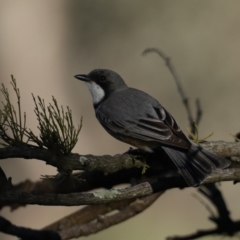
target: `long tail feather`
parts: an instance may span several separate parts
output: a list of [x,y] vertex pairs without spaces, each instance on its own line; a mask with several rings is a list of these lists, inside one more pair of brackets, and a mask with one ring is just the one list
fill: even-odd
[[163,147],[164,150],[169,156],[181,172],[186,181],[189,185],[195,187],[202,183],[201,182],[215,170],[218,169],[222,169],[226,168],[230,165],[230,161],[222,157],[216,155],[212,153],[193,143],[190,149],[186,151],[165,147]]

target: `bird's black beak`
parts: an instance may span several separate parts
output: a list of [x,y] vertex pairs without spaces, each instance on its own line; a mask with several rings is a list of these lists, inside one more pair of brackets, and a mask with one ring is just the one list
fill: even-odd
[[88,82],[89,80],[90,82],[90,79],[87,75],[83,74],[78,74],[80,75],[75,75],[74,77],[82,81]]

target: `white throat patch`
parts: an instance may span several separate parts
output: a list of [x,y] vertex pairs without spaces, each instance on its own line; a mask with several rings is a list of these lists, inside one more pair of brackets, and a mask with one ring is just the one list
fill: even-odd
[[86,82],[86,84],[91,94],[93,99],[93,103],[96,104],[97,104],[104,98],[105,94],[104,90],[97,84],[94,82]]

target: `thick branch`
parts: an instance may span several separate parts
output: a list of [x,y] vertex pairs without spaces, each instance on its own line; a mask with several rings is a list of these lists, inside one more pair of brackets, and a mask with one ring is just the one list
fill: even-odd
[[[102,191],[98,192],[88,193],[81,193],[59,194],[47,194],[25,193],[10,191],[0,193],[0,204],[10,203],[29,204],[47,205],[62,206],[70,206],[102,204],[107,203],[128,199],[148,196],[154,193],[155,191],[149,183],[145,182],[132,187],[121,189],[115,189]],[[219,170],[211,174],[202,184],[213,183],[223,181],[240,181],[240,169],[222,169],[224,170]],[[178,177],[175,181],[170,178],[169,184],[167,179],[167,177],[162,184],[158,186],[157,191],[162,191],[166,190],[170,188],[185,187],[189,187],[186,185],[183,186],[179,181]]]
[[58,206],[77,206],[82,205],[101,204],[123,200],[128,199],[136,198],[151,195],[153,192],[150,183],[143,183],[138,185],[131,187],[120,189],[115,189],[96,192],[90,193],[80,193],[58,194],[45,194],[25,193],[12,191],[8,191],[0,194],[0,204],[10,203],[29,204],[47,205]]
[[84,207],[77,211],[43,228],[46,230],[61,231],[63,230],[71,227],[75,225],[80,225],[88,223],[96,219],[101,215],[107,214],[116,210],[120,210],[123,209],[136,200],[133,199],[127,199],[129,200],[124,200],[117,202],[107,203],[109,204],[93,205]]
[[[120,154],[112,156],[108,155],[99,156],[89,155],[81,155],[76,153],[72,153],[68,155],[57,155],[50,151],[46,149],[35,147],[31,147],[27,146],[25,147],[8,147],[0,149],[0,159],[15,158],[34,159],[43,160],[48,164],[57,167],[61,171],[83,170],[88,171],[101,171],[105,173],[111,173],[116,172],[123,169],[136,168],[140,168],[144,167],[144,162],[133,156],[128,154]],[[240,142],[231,142],[217,141],[215,142],[207,142],[201,145],[205,148],[221,156],[226,157],[240,157]],[[145,156],[142,155],[139,157],[143,160],[147,160]]]
[[62,240],[65,240],[75,238],[82,236],[87,236],[93,233],[95,233],[107,228],[116,224],[124,221],[142,212],[152,204],[161,194],[162,193],[158,193],[145,198],[139,199],[138,199],[124,208],[122,209],[118,212],[112,215],[108,216],[104,215],[100,215],[96,221],[85,224],[79,225],[77,224],[67,229],[60,231],[59,234],[60,235]]
[[[90,234],[98,232],[111,226],[124,221],[140,213],[150,206],[162,193],[158,193],[147,197],[140,199],[128,201],[124,201],[117,203],[113,203],[108,205],[92,206],[86,207],[48,227],[42,230],[34,230],[29,228],[19,227],[13,224],[4,218],[0,217],[0,231],[6,233],[19,237],[24,240],[33,239],[37,240],[48,239],[65,240],[75,238],[82,236],[86,236]],[[111,215],[103,215],[115,210],[113,209],[118,209],[119,211]]]
[[122,169],[127,169],[135,167],[139,168],[144,166],[143,162],[136,159],[128,154],[120,154],[112,156],[108,155],[97,156],[91,155],[83,155],[77,154],[72,153],[68,155],[57,155],[52,152],[48,150],[43,148],[26,146],[22,147],[12,147],[0,148],[0,159],[14,158],[35,159],[44,161],[48,164],[57,167],[61,171],[83,170],[90,171],[101,171],[105,173],[112,173],[118,171]]
[[210,151],[220,156],[227,157],[240,157],[240,142],[234,142],[216,141],[212,141],[210,142],[206,142],[201,144],[202,147],[205,148]]

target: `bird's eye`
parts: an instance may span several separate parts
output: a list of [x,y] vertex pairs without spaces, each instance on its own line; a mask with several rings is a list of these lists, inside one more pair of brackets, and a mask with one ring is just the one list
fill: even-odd
[[105,82],[106,81],[106,77],[104,76],[100,76],[100,80],[101,82]]

